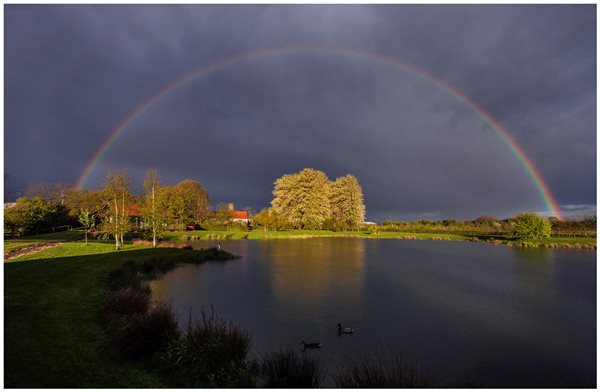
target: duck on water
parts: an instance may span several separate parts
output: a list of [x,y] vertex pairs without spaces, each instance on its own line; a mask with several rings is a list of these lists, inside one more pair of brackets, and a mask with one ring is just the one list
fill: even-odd
[[354,332],[354,328],[346,327],[342,327],[340,323],[338,323],[337,326],[338,327],[337,331],[338,335],[345,334],[353,334]]
[[304,341],[302,341],[299,343],[303,345],[303,350],[301,351],[304,351],[308,349],[320,349],[322,345],[320,344],[322,343],[308,343]]

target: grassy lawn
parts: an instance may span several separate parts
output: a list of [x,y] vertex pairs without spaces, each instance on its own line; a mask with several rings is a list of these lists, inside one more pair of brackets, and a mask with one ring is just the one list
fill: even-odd
[[127,260],[138,260],[150,257],[175,257],[189,251],[173,248],[163,248],[153,249],[125,244],[123,251],[113,252],[114,244],[95,242],[86,246],[80,242],[66,244],[22,257],[4,265],[4,341],[5,387],[53,388],[84,387],[108,388],[149,387],[165,387],[154,375],[144,370],[143,364],[126,361],[109,349],[108,337],[99,316],[102,301],[107,290],[106,281],[109,272],[123,264]]
[[84,230],[72,230],[70,231],[65,231],[53,233],[49,233],[35,236],[30,236],[4,240],[4,250],[6,251],[13,252],[20,249],[29,247],[45,243],[63,242],[72,241],[77,239],[84,235]]

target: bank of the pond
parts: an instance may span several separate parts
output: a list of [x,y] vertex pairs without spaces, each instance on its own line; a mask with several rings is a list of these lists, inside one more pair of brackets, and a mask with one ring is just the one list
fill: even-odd
[[126,244],[121,251],[115,253],[113,243],[94,242],[87,245],[78,242],[69,243],[18,258],[4,265],[5,347],[4,365],[5,387],[12,388],[22,387],[37,388],[59,387],[64,388],[124,388],[165,387],[161,380],[141,363],[126,361],[110,348],[110,339],[99,315],[106,293],[109,273],[128,261],[141,262],[153,258],[184,258],[191,251],[175,248],[151,248]]
[[206,240],[237,240],[241,239],[258,240],[327,237],[354,238],[387,239],[418,240],[435,240],[466,241],[488,243],[495,245],[530,247],[540,247],[574,249],[596,249],[596,238],[584,237],[554,237],[538,240],[516,240],[499,237],[483,236],[469,236],[460,234],[444,233],[387,232],[353,231],[342,231],[338,232],[323,230],[298,230],[276,231],[265,231],[257,230],[253,231],[231,230],[204,230],[202,231],[180,231],[164,233],[163,237],[167,241],[181,241],[201,239]]

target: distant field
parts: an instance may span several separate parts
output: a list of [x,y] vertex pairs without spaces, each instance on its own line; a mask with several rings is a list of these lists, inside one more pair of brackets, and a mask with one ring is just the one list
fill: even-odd
[[69,231],[65,231],[32,236],[21,237],[13,239],[4,240],[4,251],[13,252],[17,250],[45,243],[66,242],[76,240],[84,235],[84,230],[71,230]]

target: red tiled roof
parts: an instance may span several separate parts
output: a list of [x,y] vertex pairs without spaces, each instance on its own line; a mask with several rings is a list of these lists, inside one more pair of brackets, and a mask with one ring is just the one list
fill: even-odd
[[247,211],[234,211],[233,214],[233,218],[236,219],[248,219],[248,216]]
[[141,214],[141,207],[137,204],[131,204],[127,206],[128,214],[130,216],[140,216]]

